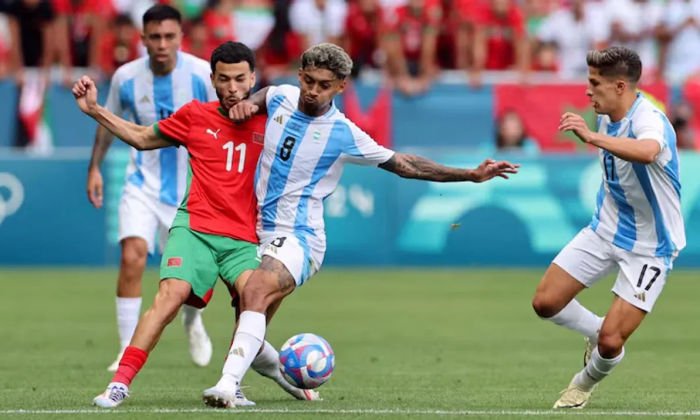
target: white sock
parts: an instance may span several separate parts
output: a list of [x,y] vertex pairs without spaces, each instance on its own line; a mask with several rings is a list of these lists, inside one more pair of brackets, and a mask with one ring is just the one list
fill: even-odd
[[262,346],[262,350],[253,361],[251,367],[257,372],[262,375],[273,379],[277,376],[281,376],[281,372],[279,370],[279,354],[277,351],[269,342],[265,341]]
[[182,311],[183,317],[183,322],[185,329],[188,333],[193,327],[199,328],[203,327],[203,323],[201,314],[203,311],[203,309],[198,309],[188,305],[183,305]]
[[574,299],[558,313],[551,317],[544,319],[571,330],[577,331],[597,343],[598,334],[604,319],[599,317],[589,310],[584,307],[575,299]]
[[130,343],[135,331],[139,319],[142,299],[141,297],[135,298],[123,298],[117,297],[116,300],[118,329],[120,340],[120,351],[123,352]]
[[585,391],[591,391],[595,385],[609,375],[612,370],[623,358],[625,354],[624,346],[621,353],[613,359],[605,359],[600,356],[597,346],[592,354],[590,361],[585,368],[574,377],[574,383]]
[[216,387],[222,389],[235,389],[240,383],[243,377],[253,361],[256,357],[263,343],[266,331],[266,316],[262,313],[250,311],[244,311],[240,316],[239,321],[239,325],[237,330],[222,372],[223,374]]

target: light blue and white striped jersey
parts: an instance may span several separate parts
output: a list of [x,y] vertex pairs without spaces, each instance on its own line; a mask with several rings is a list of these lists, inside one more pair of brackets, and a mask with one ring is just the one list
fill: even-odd
[[600,236],[618,247],[638,254],[652,256],[676,256],[686,245],[684,222],[681,212],[681,201],[680,168],[674,129],[663,112],[640,93],[626,117],[614,124],[606,114],[598,117],[599,132],[615,137],[656,140],[661,145],[661,151],[652,163],[647,165],[625,161],[602,149],[598,155],[603,170],[603,179],[597,197],[597,208],[590,226]]
[[[217,100],[216,93],[211,84],[210,77],[211,72],[209,63],[194,56],[180,52],[177,57],[177,67],[167,76],[155,76],[149,67],[149,58],[145,57],[135,60],[120,67],[113,76],[105,108],[118,115],[129,114],[131,121],[139,125],[148,126],[168,117],[181,107],[194,99],[204,102]],[[126,188],[138,188],[152,198],[173,206],[179,206],[184,195],[187,171],[188,153],[185,148],[168,147],[163,149],[147,151],[132,150],[131,160],[127,168]]]
[[297,110],[301,89],[292,85],[270,86],[267,95],[267,119],[264,150],[259,160],[255,181],[259,209],[258,216],[258,233],[267,231],[286,232],[314,241],[325,249],[325,235],[323,215],[323,200],[331,194],[338,185],[345,162],[376,166],[389,160],[395,152],[381,146],[349,120],[333,105],[325,115],[313,118]]

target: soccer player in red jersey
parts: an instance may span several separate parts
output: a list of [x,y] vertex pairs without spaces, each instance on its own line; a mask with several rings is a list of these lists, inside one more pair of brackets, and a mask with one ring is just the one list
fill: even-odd
[[[125,142],[139,150],[150,150],[174,145],[187,147],[190,157],[186,193],[172,226],[161,263],[161,283],[153,304],[142,316],[130,345],[125,351],[117,371],[105,392],[94,399],[93,404],[107,408],[117,407],[129,394],[129,385],[146,361],[164,329],[174,318],[183,304],[204,308],[210,299],[218,277],[222,278],[232,293],[240,294],[247,279],[260,262],[256,231],[257,203],[254,193],[254,180],[257,162],[263,147],[266,116],[262,115],[242,124],[235,124],[228,117],[230,108],[248,96],[255,83],[254,54],[245,44],[228,42],[217,47],[211,58],[211,80],[220,102],[201,103],[195,100],[185,105],[170,117],[151,126],[139,126],[123,120],[97,104],[97,90],[93,81],[85,76],[74,85],[73,92],[80,109]],[[278,352],[267,342],[256,357],[253,368],[261,374],[274,380],[286,391],[298,399],[318,399],[318,394],[293,388],[282,376],[278,368]],[[237,405],[254,405],[240,392],[236,397]]]

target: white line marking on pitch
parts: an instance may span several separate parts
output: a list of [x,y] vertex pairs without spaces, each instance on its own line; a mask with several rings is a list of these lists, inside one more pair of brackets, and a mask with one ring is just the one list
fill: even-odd
[[673,411],[614,411],[528,410],[407,410],[339,409],[252,409],[222,410],[199,408],[193,409],[127,409],[105,410],[92,409],[72,410],[1,410],[0,414],[20,414],[43,415],[66,414],[113,414],[148,413],[152,414],[161,413],[171,414],[190,413],[220,413],[224,414],[233,412],[244,413],[277,414],[342,414],[375,415],[379,414],[388,415],[430,415],[453,416],[486,416],[490,415],[513,416],[546,416],[563,415],[586,416],[688,416],[696,417],[700,416],[700,411],[677,412]]

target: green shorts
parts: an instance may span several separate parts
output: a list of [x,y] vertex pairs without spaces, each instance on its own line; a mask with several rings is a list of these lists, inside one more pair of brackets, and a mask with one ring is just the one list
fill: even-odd
[[231,292],[235,291],[233,287],[236,280],[244,271],[256,269],[260,263],[257,245],[249,242],[241,241],[222,236],[197,232],[185,227],[176,227],[171,229],[162,257],[160,273],[161,280],[172,278],[183,280],[191,284],[192,288],[192,295],[186,303],[195,307],[202,308],[206,306],[211,298],[217,280],[220,276]]

